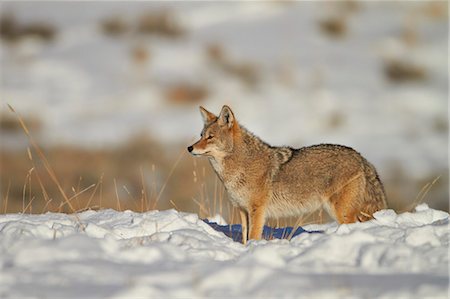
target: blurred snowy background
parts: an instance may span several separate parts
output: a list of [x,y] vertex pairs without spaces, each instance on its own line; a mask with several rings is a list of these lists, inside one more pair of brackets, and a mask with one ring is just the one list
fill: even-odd
[[376,166],[385,185],[390,205],[397,210],[407,209],[425,185],[440,176],[424,199],[433,208],[448,210],[448,3],[443,1],[393,2],[361,2],[351,1],[329,2],[86,2],[5,2],[1,4],[1,77],[0,96],[1,188],[2,210],[39,212],[47,207],[58,211],[58,205],[45,204],[38,176],[43,182],[51,199],[59,196],[56,187],[37,164],[34,170],[27,153],[28,142],[15,117],[7,108],[7,102],[22,115],[45,152],[67,192],[74,193],[100,181],[104,187],[103,193],[96,193],[93,200],[88,193],[76,197],[78,207],[116,205],[116,194],[123,202],[121,207],[135,209],[140,206],[134,202],[146,187],[158,202],[158,208],[174,207],[187,211],[198,211],[198,202],[217,198],[217,181],[206,162],[183,154],[185,147],[197,139],[202,126],[198,105],[218,113],[223,104],[231,105],[239,121],[269,144],[299,147],[319,143],[338,143],[354,147]]

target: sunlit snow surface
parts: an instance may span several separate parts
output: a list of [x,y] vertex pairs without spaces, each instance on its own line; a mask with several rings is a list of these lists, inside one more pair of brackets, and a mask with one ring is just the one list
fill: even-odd
[[48,213],[40,215],[9,214],[0,216],[0,298],[153,298],[233,296],[248,297],[353,298],[447,298],[449,285],[448,262],[449,230],[449,214],[420,205],[413,213],[397,214],[390,209],[375,213],[375,219],[368,222],[339,226],[335,223],[304,226],[306,230],[323,230],[323,233],[303,233],[291,240],[254,241],[245,247],[213,229],[193,214],[182,213],[172,210],[140,213],[105,210],[97,212],[89,211],[74,215]]

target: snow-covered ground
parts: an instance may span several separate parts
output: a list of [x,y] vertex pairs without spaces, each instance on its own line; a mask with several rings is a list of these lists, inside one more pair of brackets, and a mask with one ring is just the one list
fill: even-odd
[[449,213],[431,209],[423,203],[412,213],[397,214],[391,210],[377,212],[373,221],[339,226],[335,223],[305,226],[306,231],[323,230],[323,233],[304,233],[290,240],[254,241],[245,246],[212,229],[194,214],[181,213],[174,210],[139,213],[109,210],[89,211],[74,215],[48,213],[40,215],[9,214],[0,216],[0,298],[196,298],[209,297],[352,298],[448,298],[449,278],[448,267]]

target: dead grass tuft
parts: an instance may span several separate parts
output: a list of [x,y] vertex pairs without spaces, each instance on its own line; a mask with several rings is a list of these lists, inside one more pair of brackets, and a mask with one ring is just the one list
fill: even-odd
[[347,33],[348,29],[347,25],[347,21],[345,17],[338,16],[334,16],[332,17],[328,17],[323,19],[319,21],[319,27],[323,33],[327,35],[328,36],[335,38],[340,38],[344,37]]
[[163,11],[151,12],[146,12],[139,18],[137,27],[139,33],[146,34],[151,34],[168,37],[172,38],[177,37],[184,35],[186,30],[179,24],[173,12],[169,10],[161,10]]
[[0,35],[2,39],[8,42],[15,42],[20,40],[26,37],[34,37],[46,42],[52,41],[56,36],[57,31],[54,26],[44,21],[40,21],[26,24],[24,23],[20,23],[12,13],[5,13],[0,16]]
[[203,86],[186,83],[180,83],[170,86],[166,90],[166,99],[170,102],[176,104],[193,104],[198,103],[204,100],[208,96],[209,92],[207,88]]
[[114,37],[118,37],[123,35],[131,30],[130,26],[123,17],[119,16],[115,15],[117,16],[111,16],[104,19],[100,22],[100,28],[104,34],[110,36]]
[[409,82],[411,81],[416,82],[424,81],[427,77],[427,73],[426,69],[422,66],[409,62],[398,60],[394,60],[385,61],[384,69],[384,73],[387,78],[392,82],[396,83]]

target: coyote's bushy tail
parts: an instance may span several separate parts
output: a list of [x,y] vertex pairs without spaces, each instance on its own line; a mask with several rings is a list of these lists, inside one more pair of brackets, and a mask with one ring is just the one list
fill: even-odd
[[365,188],[364,197],[364,208],[358,217],[360,221],[365,221],[371,219],[374,212],[387,208],[387,201],[385,192],[384,187],[382,183],[374,166],[366,160],[364,162],[364,171],[366,184]]

